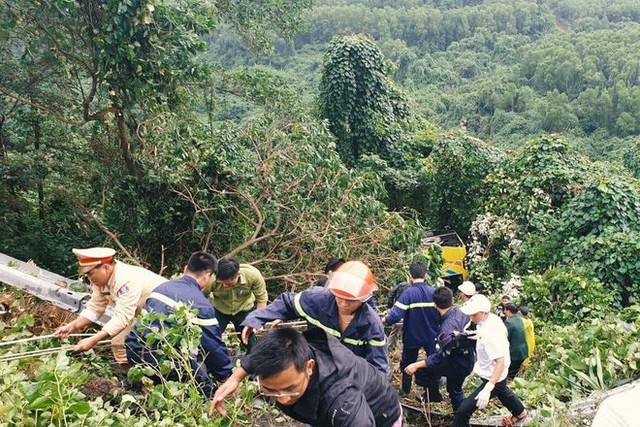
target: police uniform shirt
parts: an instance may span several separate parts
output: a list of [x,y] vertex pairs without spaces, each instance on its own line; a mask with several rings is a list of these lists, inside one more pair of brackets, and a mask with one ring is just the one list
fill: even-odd
[[110,320],[104,325],[103,330],[113,337],[127,327],[133,320],[137,312],[142,309],[147,298],[154,288],[168,280],[165,278],[141,267],[134,266],[115,261],[114,270],[105,290],[93,285],[92,295],[85,308],[79,315],[93,322],[97,321],[104,313],[108,304],[114,302],[115,306]]

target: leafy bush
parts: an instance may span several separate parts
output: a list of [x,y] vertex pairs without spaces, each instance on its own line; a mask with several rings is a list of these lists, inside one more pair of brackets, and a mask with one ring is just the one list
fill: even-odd
[[521,303],[526,305],[535,312],[537,317],[556,324],[563,325],[571,324],[592,317],[602,317],[609,309],[614,299],[613,295],[605,289],[602,283],[595,279],[591,279],[585,272],[579,270],[554,268],[547,271],[543,275],[538,274],[530,275],[523,278],[523,286],[521,292]]
[[628,305],[638,301],[640,297],[640,262],[638,255],[640,248],[640,232],[636,231],[630,232],[622,232],[610,227],[597,235],[593,235],[580,239],[569,238],[561,254],[564,263],[575,263],[591,269],[599,280],[603,282],[606,294],[613,296],[613,302],[619,307]]
[[[545,390],[552,395],[565,401],[587,396],[596,390],[607,390],[640,376],[640,344],[637,339],[640,333],[640,317],[627,321],[617,318],[617,313],[610,313],[602,318],[594,318],[568,326],[550,325],[536,329],[536,354],[534,361],[535,372],[531,369],[530,374],[535,376],[535,381],[544,384]],[[638,306],[626,309],[638,313]]]

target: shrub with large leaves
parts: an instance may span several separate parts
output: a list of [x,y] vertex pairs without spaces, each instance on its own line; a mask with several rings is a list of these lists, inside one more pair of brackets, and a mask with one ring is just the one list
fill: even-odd
[[543,274],[537,274],[526,276],[522,279],[523,284],[520,297],[520,303],[527,305],[537,317],[556,324],[570,324],[591,317],[601,317],[608,312],[614,299],[612,294],[606,290],[602,283],[589,277],[584,271],[573,269],[558,269],[549,269]]
[[592,269],[594,276],[604,283],[606,294],[612,296],[616,306],[626,306],[640,300],[640,261],[638,255],[640,251],[640,232],[636,231],[626,232],[619,231],[612,227],[604,229],[601,233],[580,238],[569,238],[561,254],[563,263],[568,264],[573,263]]

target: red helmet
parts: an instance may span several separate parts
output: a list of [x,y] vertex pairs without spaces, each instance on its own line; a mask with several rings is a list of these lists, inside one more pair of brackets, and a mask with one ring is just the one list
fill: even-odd
[[338,268],[331,276],[328,282],[327,287],[335,296],[343,299],[365,301],[371,297],[374,291],[378,289],[373,274],[368,266],[360,261],[347,261]]

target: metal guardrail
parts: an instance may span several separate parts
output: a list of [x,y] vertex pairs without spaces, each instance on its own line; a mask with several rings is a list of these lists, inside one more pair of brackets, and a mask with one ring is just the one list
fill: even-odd
[[[73,284],[81,284],[77,281],[56,274],[33,265],[0,253],[0,282],[24,291],[71,313],[78,314],[83,310],[90,297],[89,292],[78,292],[69,288]],[[108,307],[106,312],[96,323],[103,325],[110,319],[112,308]]]

